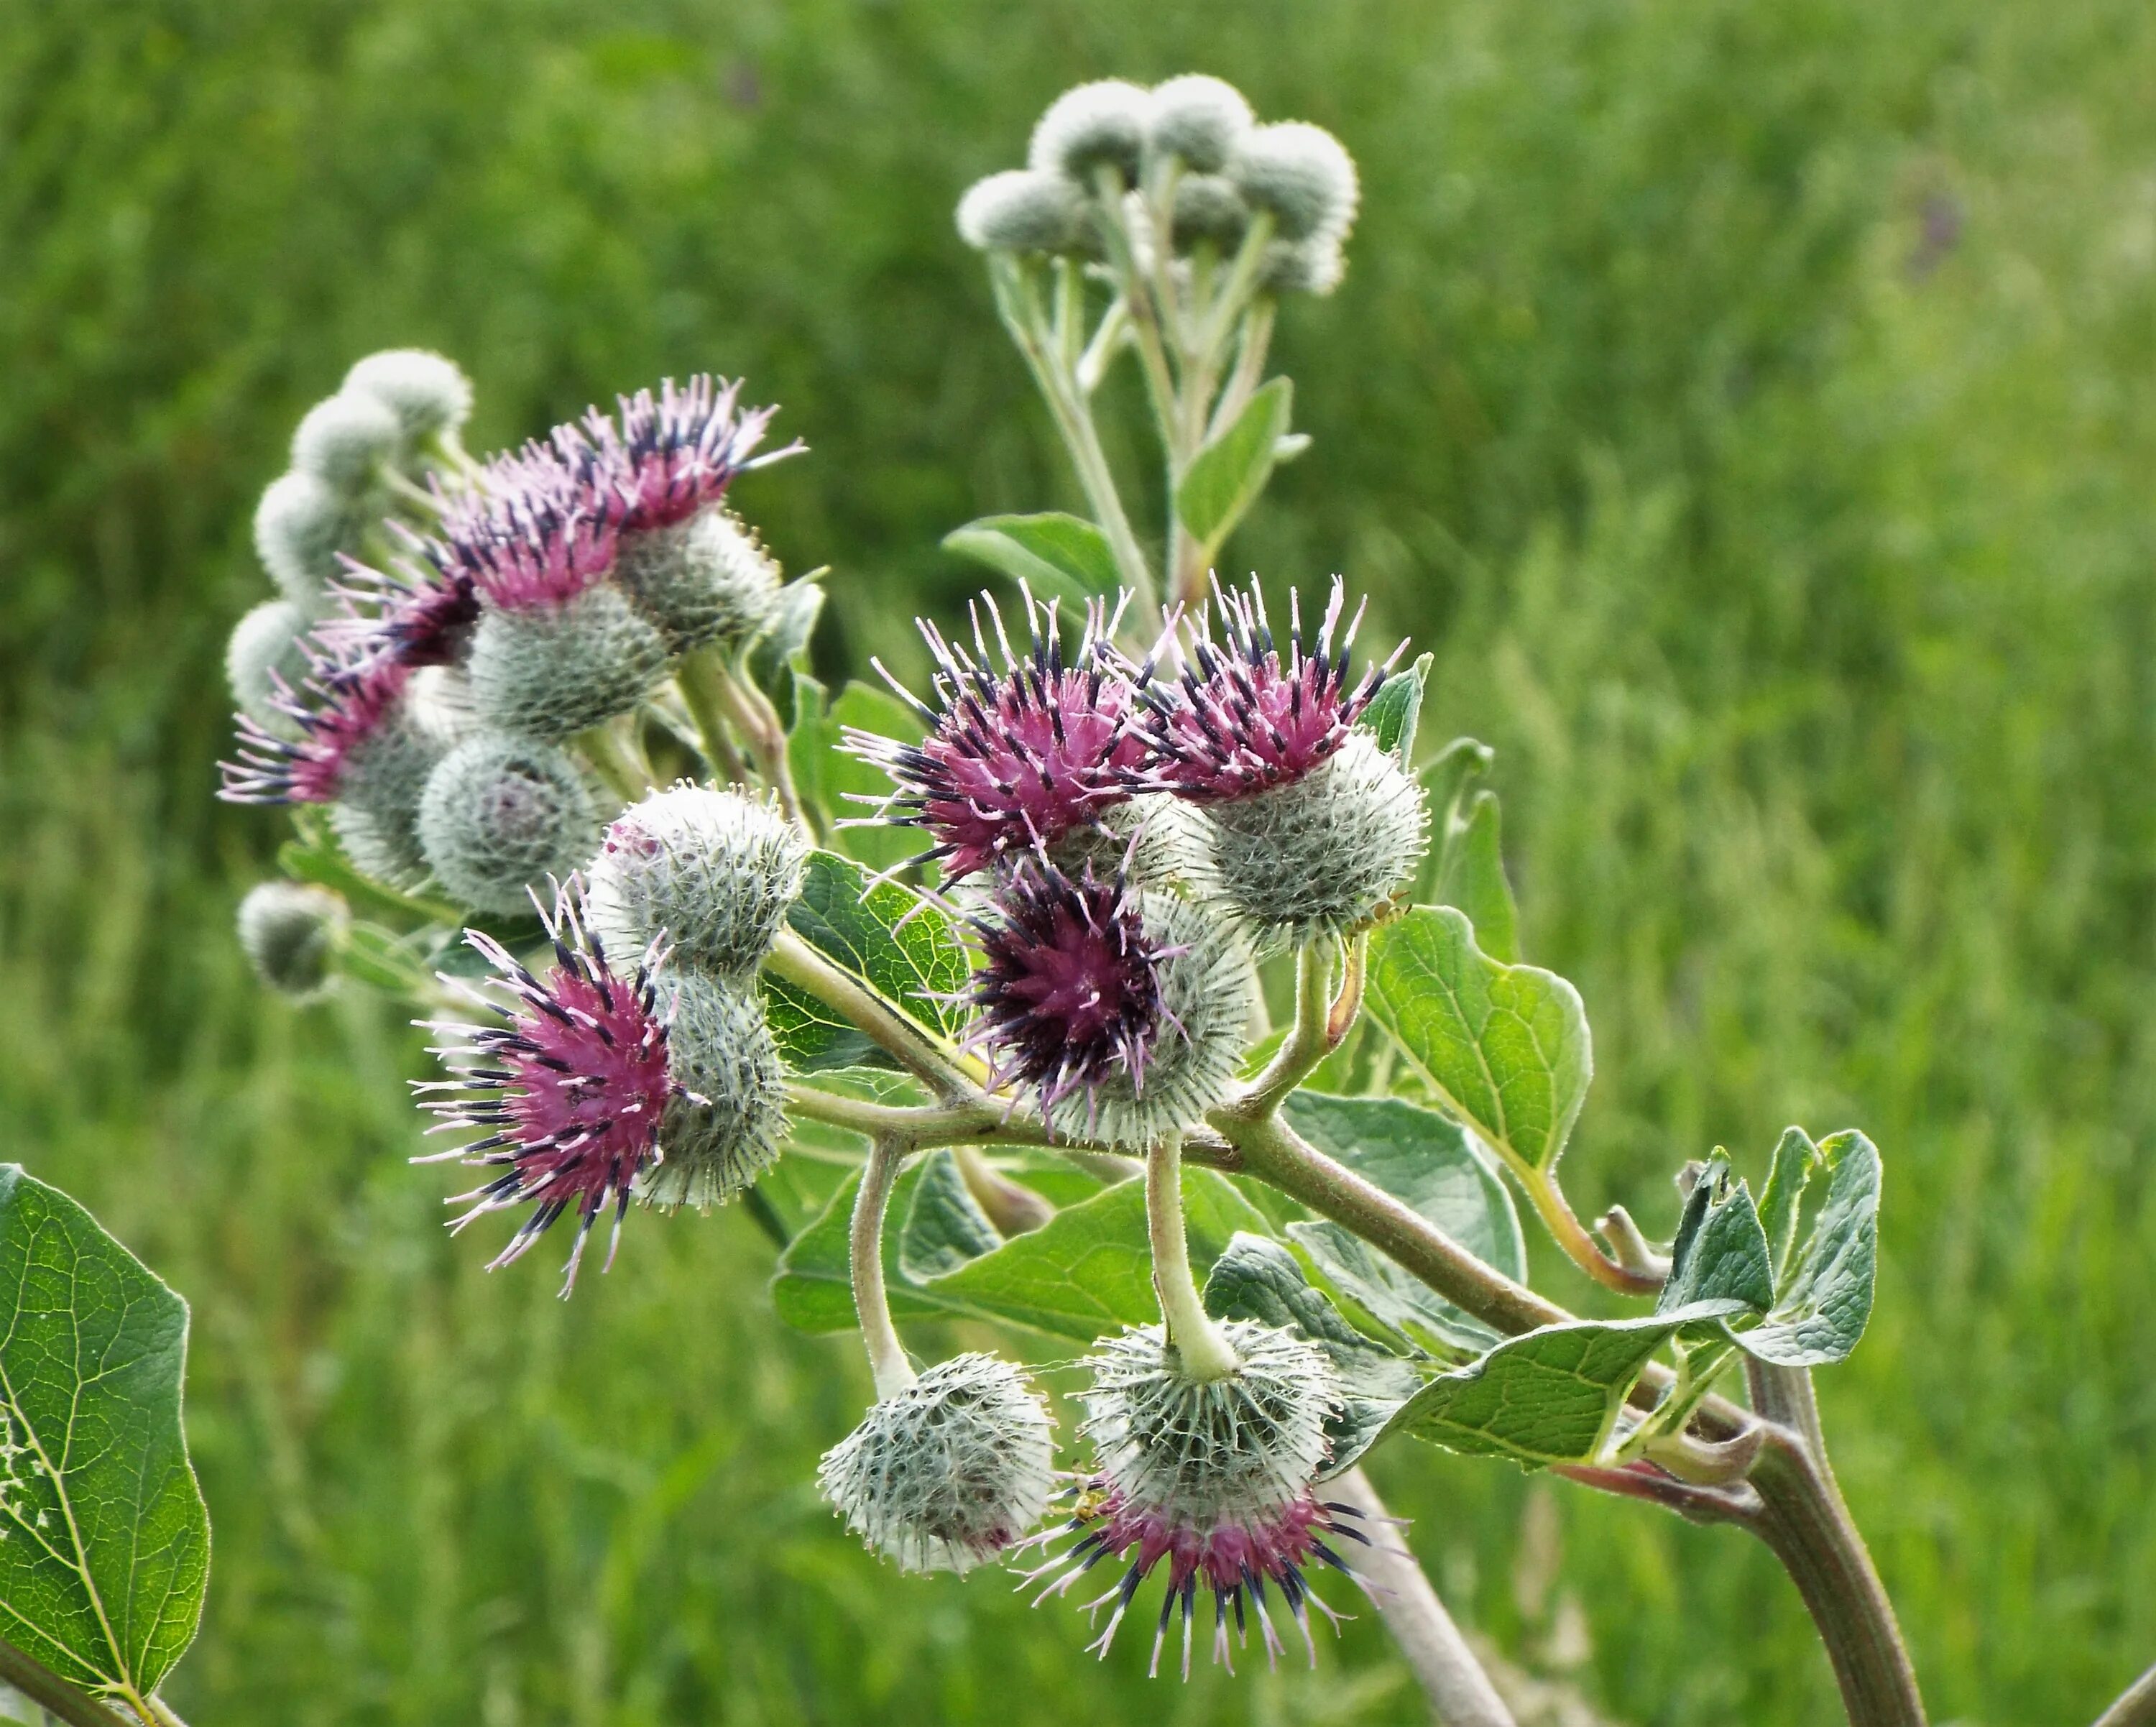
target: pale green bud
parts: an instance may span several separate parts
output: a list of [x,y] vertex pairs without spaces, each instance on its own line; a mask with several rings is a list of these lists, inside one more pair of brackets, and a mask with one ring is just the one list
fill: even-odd
[[1154,154],[1175,157],[1195,173],[1215,174],[1225,167],[1237,143],[1253,126],[1250,106],[1240,92],[1224,80],[1206,75],[1193,74],[1172,78],[1156,86],[1149,95],[1148,143]]
[[1354,220],[1360,191],[1353,161],[1339,141],[1323,129],[1301,121],[1259,126],[1241,138],[1228,170],[1252,206],[1271,211],[1281,238],[1296,241],[1318,234],[1343,237]]
[[1306,293],[1320,298],[1332,295],[1345,275],[1344,251],[1337,238],[1329,234],[1318,234],[1296,242],[1276,241],[1268,245],[1260,269],[1260,285],[1271,294]]
[[327,589],[341,574],[337,554],[354,536],[356,523],[352,511],[329,486],[311,473],[292,471],[281,475],[264,491],[254,522],[254,544],[262,563],[284,597],[314,614],[326,605]]
[[416,815],[384,814],[341,801],[331,807],[331,826],[347,861],[362,875],[394,888],[408,889],[421,886],[428,878],[429,866],[416,835]]
[[1086,204],[1083,192],[1070,180],[1058,173],[1028,169],[1001,172],[975,182],[963,197],[957,211],[957,224],[962,238],[975,249],[1025,252],[1064,252],[1077,247],[1086,224]]
[[735,651],[762,635],[776,609],[782,577],[781,567],[740,517],[727,511],[710,508],[680,523],[622,535],[614,577],[644,615],[658,626],[671,651],[678,655],[711,644]]
[[1027,161],[1032,169],[1061,174],[1091,187],[1096,168],[1106,165],[1118,170],[1127,187],[1137,183],[1145,141],[1150,104],[1147,92],[1124,80],[1108,80],[1082,85],[1064,93],[1045,112],[1033,133]]
[[316,403],[301,420],[292,439],[293,470],[315,475],[342,500],[358,504],[373,491],[398,450],[401,434],[398,418],[389,407],[371,395],[341,393]]
[[531,907],[530,887],[546,888],[549,878],[565,880],[588,857],[600,832],[600,815],[577,761],[555,746],[487,732],[465,740],[435,764],[418,809],[417,836],[435,878],[453,898],[485,912],[514,912]]
[[305,638],[311,624],[309,613],[286,599],[265,601],[247,612],[234,627],[228,644],[225,663],[228,678],[237,707],[256,722],[280,735],[292,735],[297,729],[290,719],[271,705],[279,678],[289,691],[299,691],[310,673]]
[[613,953],[641,953],[655,940],[664,940],[677,964],[724,976],[747,978],[770,950],[789,908],[798,896],[808,841],[770,800],[684,784],[646,798],[613,820],[586,873],[586,919]]
[[257,885],[241,901],[236,922],[241,947],[263,983],[285,995],[304,1000],[321,995],[331,980],[335,952],[350,921],[344,899],[323,887],[274,880]]
[[755,992],[677,964],[665,967],[654,984],[663,1009],[671,1001],[667,1045],[670,1077],[680,1090],[667,1104],[659,1138],[660,1160],[639,1178],[636,1192],[644,1202],[665,1208],[690,1205],[701,1211],[738,1195],[778,1159],[784,1134],[784,1074],[760,1000]]
[[458,430],[470,416],[473,398],[472,384],[454,362],[440,354],[420,349],[392,349],[369,355],[357,362],[346,374],[340,394],[372,398],[388,409],[398,424],[400,446],[406,453],[429,439]]
[[514,611],[488,608],[475,630],[467,673],[475,706],[483,721],[501,731],[556,742],[633,708],[665,675],[669,658],[666,642],[655,626],[637,611],[622,589],[608,583],[587,590],[561,605],[549,604]]
[[1222,175],[1192,173],[1183,176],[1176,182],[1172,228],[1173,244],[1178,253],[1187,253],[1200,243],[1209,244],[1225,252],[1239,244],[1250,222],[1250,210],[1234,182]]

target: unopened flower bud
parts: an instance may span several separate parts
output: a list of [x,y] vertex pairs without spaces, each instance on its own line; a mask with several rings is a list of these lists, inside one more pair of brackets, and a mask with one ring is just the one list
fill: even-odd
[[1063,252],[1077,245],[1083,230],[1086,207],[1082,192],[1071,180],[1058,173],[1029,169],[1000,172],[975,182],[962,198],[955,217],[961,238],[975,249],[1028,252]]
[[907,1387],[876,1402],[854,1431],[824,1457],[818,1481],[826,1498],[872,1551],[892,1559],[903,1571],[966,1570],[1004,1552],[1024,1536],[1045,1511],[1054,1482],[1052,1423],[1044,1401],[1015,1366],[997,1356],[972,1352],[937,1363]]
[[257,885],[242,900],[236,919],[241,947],[263,983],[285,995],[303,1000],[319,995],[330,980],[335,950],[350,919],[342,897],[322,887],[275,880]]
[[1195,173],[1183,176],[1176,182],[1171,240],[1178,253],[1186,253],[1202,242],[1225,250],[1239,243],[1250,222],[1250,211],[1235,182],[1222,174]]
[[490,607],[484,612],[474,634],[467,674],[475,705],[482,719],[500,730],[549,741],[560,740],[633,708],[664,675],[669,657],[665,641],[654,624],[639,614],[619,587],[605,583],[586,589],[562,603],[511,610]]
[[529,888],[566,878],[588,857],[601,826],[598,812],[578,763],[560,748],[486,732],[462,742],[436,764],[427,782],[418,813],[417,836],[435,878],[457,902],[488,912],[513,912],[530,906]]
[[1096,825],[1072,828],[1047,848],[1050,860],[1068,876],[1079,876],[1090,866],[1097,877],[1106,879],[1120,870],[1136,887],[1163,889],[1197,879],[1207,852],[1207,833],[1201,817],[1194,808],[1167,793],[1145,793],[1098,810]]
[[401,435],[398,419],[388,406],[372,395],[341,393],[316,403],[300,421],[292,440],[292,465],[295,470],[313,475],[342,499],[360,502],[372,491],[397,452]]
[[254,544],[263,565],[284,596],[310,612],[318,612],[325,604],[329,587],[341,575],[337,553],[355,534],[355,520],[350,508],[326,483],[311,473],[295,471],[283,475],[265,489],[256,511],[254,525]]
[[663,1007],[669,1003],[668,1070],[675,1089],[663,1117],[658,1139],[659,1158],[637,1180],[636,1196],[664,1209],[690,1205],[701,1211],[737,1196],[778,1159],[784,1133],[784,1074],[759,998],[752,988],[710,977],[678,963],[661,970],[654,988]]
[[1281,238],[1296,241],[1320,233],[1342,237],[1353,224],[1359,194],[1356,168],[1346,148],[1330,132],[1301,121],[1256,126],[1240,140],[1228,169],[1252,206],[1271,211]]
[[387,408],[397,421],[402,450],[407,453],[429,439],[453,432],[463,425],[472,410],[472,385],[455,363],[440,354],[421,349],[394,349],[375,352],[357,362],[346,374],[340,393],[372,398]]
[[1369,732],[1358,728],[1332,756],[1298,779],[1243,797],[1204,806],[1210,830],[1208,865],[1219,892],[1241,914],[1269,932],[1300,943],[1326,932],[1342,932],[1368,919],[1386,900],[1412,879],[1423,854],[1428,820],[1422,791]]
[[752,641],[767,628],[777,605],[781,568],[747,524],[731,511],[711,507],[678,524],[622,534],[615,577],[644,614],[657,625],[676,655],[711,644],[733,650]]
[[418,841],[415,820],[382,815],[353,804],[339,803],[331,807],[331,825],[339,845],[351,865],[363,876],[392,887],[409,889],[424,884],[430,871]]
[[1027,161],[1033,169],[1061,174],[1090,187],[1096,168],[1111,166],[1120,172],[1126,185],[1137,184],[1146,136],[1150,99],[1146,91],[1124,80],[1107,80],[1081,85],[1064,93],[1045,111],[1031,137]]
[[1317,297],[1327,297],[1337,289],[1345,273],[1344,251],[1337,236],[1322,233],[1299,241],[1276,241],[1267,247],[1259,277],[1261,288],[1275,296],[1301,292]]
[[300,689],[310,674],[310,661],[304,640],[310,627],[309,614],[286,599],[264,601],[245,614],[235,626],[228,643],[225,663],[228,681],[238,708],[267,729],[289,732],[292,723],[274,704],[280,681],[287,691]]
[[1238,141],[1250,130],[1254,120],[1249,103],[1232,85],[1207,75],[1192,74],[1173,77],[1154,87],[1150,95],[1147,141],[1153,153],[1178,158],[1188,169],[1200,174],[1216,174],[1226,165]]
[[622,814],[608,828],[598,855],[587,871],[587,911],[591,925],[611,947],[634,952],[662,940],[678,964],[727,977],[746,977],[771,948],[788,909],[798,896],[808,841],[773,803],[741,793],[683,784],[650,796]]

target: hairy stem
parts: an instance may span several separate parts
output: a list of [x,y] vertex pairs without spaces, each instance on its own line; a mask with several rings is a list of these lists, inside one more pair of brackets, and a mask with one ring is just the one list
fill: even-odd
[[635,738],[636,715],[631,713],[615,717],[578,734],[573,741],[595,772],[627,803],[635,803],[656,789],[653,773]]
[[889,1308],[882,1264],[882,1232],[891,1190],[905,1154],[903,1147],[893,1139],[881,1137],[872,1143],[857,1192],[850,1228],[850,1271],[856,1313],[880,1401],[912,1385],[916,1377],[897,1334]]
[[1156,1144],[1147,1158],[1145,1198],[1154,1285],[1163,1312],[1168,1338],[1178,1351],[1184,1370],[1195,1380],[1208,1381],[1228,1377],[1240,1365],[1235,1350],[1214,1320],[1204,1311],[1188,1260],[1180,1179],[1181,1135],[1170,1133]]
[[1551,1170],[1531,1164],[1501,1145],[1498,1149],[1553,1237],[1569,1258],[1593,1280],[1617,1293],[1630,1295],[1652,1294],[1661,1288],[1662,1278],[1620,1262],[1603,1251],[1574,1213]]
[[1327,1492],[1361,1513],[1368,1547],[1352,1549],[1352,1569],[1368,1586],[1381,1614],[1443,1727],[1515,1727],[1514,1720],[1410,1550],[1365,1473],[1357,1467],[1327,1483]]
[[[815,839],[819,837],[803,811],[793,779],[787,736],[767,697],[752,682],[736,675],[725,650],[715,644],[685,656],[678,667],[677,681],[701,733],[724,736],[728,729],[743,741],[766,784],[776,794],[785,815]],[[724,727],[712,727],[708,721],[715,717],[726,722]]]
[[862,981],[834,964],[791,930],[782,930],[765,964],[773,974],[803,989],[839,1014],[946,1098],[974,1100],[981,1097],[977,1080],[985,1075],[981,1065],[948,1049]]
[[123,1718],[13,1645],[0,1641],[0,1679],[16,1688],[51,1715],[75,1727],[124,1727]]
[[1005,1237],[1028,1233],[1042,1227],[1055,1216],[1055,1207],[1038,1193],[996,1170],[974,1146],[959,1146],[953,1157],[968,1191],[1000,1234]]
[[707,680],[691,673],[685,661],[676,669],[675,685],[696,728],[697,745],[716,776],[729,784],[747,784],[750,772],[733,739],[723,712]]
[[2093,1727],[2150,1727],[2156,1723],[2156,1667],[2152,1667],[2107,1709]]

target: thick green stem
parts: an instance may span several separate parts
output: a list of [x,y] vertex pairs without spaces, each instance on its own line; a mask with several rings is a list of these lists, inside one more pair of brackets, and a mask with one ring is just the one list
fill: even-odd
[[[679,665],[676,679],[701,734],[724,736],[728,730],[743,740],[765,783],[777,794],[784,813],[814,838],[819,838],[803,811],[793,779],[786,733],[767,698],[753,683],[737,676],[726,651],[715,644],[687,655]],[[710,724],[713,717],[724,721],[723,727]]]
[[675,685],[694,725],[700,749],[716,776],[727,783],[746,784],[750,778],[747,766],[734,742],[709,681],[690,674],[685,664],[677,668]]
[[904,1157],[903,1147],[895,1140],[883,1137],[873,1142],[860,1178],[850,1228],[850,1269],[856,1313],[880,1401],[906,1389],[916,1379],[893,1322],[885,1288],[881,1245],[885,1217],[893,1185]]
[[1662,1279],[1650,1272],[1625,1265],[1605,1252],[1580,1222],[1551,1170],[1532,1164],[1502,1146],[1497,1148],[1553,1239],[1570,1259],[1593,1280],[1617,1293],[1633,1296],[1653,1294],[1661,1288]]
[[1367,937],[1358,936],[1348,943],[1338,992],[1328,997],[1332,943],[1322,939],[1302,948],[1297,957],[1296,1015],[1287,1036],[1247,1092],[1233,1108],[1251,1118],[1270,1113],[1344,1041],[1359,1012],[1367,957]]
[[968,1192],[999,1233],[1006,1237],[1029,1233],[1043,1226],[1055,1216],[1055,1208],[1040,1194],[1006,1176],[990,1164],[976,1147],[962,1145],[954,1152],[954,1160]]
[[1146,1205],[1154,1286],[1162,1308],[1168,1338],[1178,1350],[1184,1370],[1195,1380],[1208,1381],[1228,1377],[1240,1365],[1235,1350],[1215,1322],[1205,1313],[1194,1282],[1188,1257],[1180,1182],[1181,1135],[1165,1135],[1150,1151],[1146,1163]]
[[595,771],[627,803],[635,803],[656,789],[654,777],[634,738],[635,714],[619,715],[578,734],[573,742]]
[[0,1641],[0,1678],[50,1714],[76,1727],[124,1727],[123,1718],[13,1646]]
[[765,964],[773,974],[805,990],[838,1012],[906,1067],[948,1099],[978,1100],[981,1096],[978,1082],[986,1074],[979,1061],[956,1054],[891,1005],[867,984],[834,964],[791,930],[782,930]]

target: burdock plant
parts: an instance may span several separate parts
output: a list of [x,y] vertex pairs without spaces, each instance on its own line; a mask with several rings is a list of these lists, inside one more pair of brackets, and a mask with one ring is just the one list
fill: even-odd
[[[1348,583],[1322,568],[1270,583],[1217,568],[1228,538],[1302,437],[1267,350],[1282,301],[1337,287],[1360,196],[1348,152],[1317,127],[1260,121],[1229,85],[1201,76],[1081,86],[1043,116],[1025,160],[963,193],[956,218],[1066,445],[1087,513],[987,517],[948,541],[998,574],[961,625],[925,620],[927,676],[891,675],[903,697],[831,701],[808,667],[818,581],[788,583],[749,524],[768,414],[713,377],[660,384],[487,458],[458,443],[470,388],[439,356],[375,356],[307,419],[256,520],[275,599],[240,621],[230,658],[243,714],[226,796],[294,806],[293,887],[250,897],[241,928],[266,979],[308,995],[333,979],[403,992],[437,1030],[446,1071],[423,1095],[481,1178],[456,1218],[507,1266],[562,1223],[569,1291],[593,1231],[621,1231],[630,1210],[735,1200],[777,1244],[779,1308],[817,1326],[843,1324],[820,1292],[849,1281],[876,1400],[819,1474],[837,1514],[900,1571],[969,1570],[1018,1553],[1038,1592],[1086,1605],[1104,1659],[1129,1613],[1153,1614],[1152,1664],[1177,1624],[1223,1664],[1324,1612],[1329,1571],[1388,1621],[1449,1720],[1509,1720],[1359,1471],[1375,1446],[1491,1457],[1762,1539],[1787,1567],[1819,1627],[1854,1722],[1915,1724],[1922,1708],[1890,1606],[1833,1480],[1810,1378],[1854,1349],[1870,1312],[1881,1159],[1861,1133],[1788,1133],[1748,1181],[1718,1149],[1680,1146],[1681,1194],[1658,1231],[1613,1207],[1589,1228],[1558,1172],[1592,1068],[1579,995],[1519,954],[1480,744],[1416,754],[1430,660],[1363,654]],[[1095,416],[1108,374],[1128,362],[1152,414],[1168,512],[1142,534]],[[918,1365],[892,1319],[904,1307],[1009,1324],[1011,1348]],[[1527,1288],[1512,1192],[1552,1236],[1553,1295]],[[1065,1474],[1041,1380],[1083,1410]],[[832,769],[842,750],[881,772],[884,789],[848,802]],[[1608,1318],[1568,1311],[1584,1275]]]

